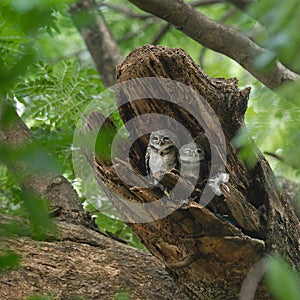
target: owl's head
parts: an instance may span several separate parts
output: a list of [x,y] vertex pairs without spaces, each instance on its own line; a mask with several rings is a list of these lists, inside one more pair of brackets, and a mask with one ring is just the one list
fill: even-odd
[[205,158],[205,152],[203,148],[199,145],[198,145],[193,142],[192,142],[182,146],[179,151],[180,159],[181,161],[186,162],[199,162],[204,160]]
[[177,137],[174,132],[171,131],[167,129],[161,129],[163,130],[158,130],[151,133],[150,137],[149,144],[155,148],[160,150],[161,149],[166,148],[170,146],[176,146],[178,145],[178,141]]

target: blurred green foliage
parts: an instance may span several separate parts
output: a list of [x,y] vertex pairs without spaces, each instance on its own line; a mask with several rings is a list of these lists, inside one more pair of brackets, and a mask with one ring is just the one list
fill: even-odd
[[[270,161],[276,173],[290,178],[299,181],[300,161],[298,155],[300,147],[300,120],[299,116],[300,110],[298,95],[300,88],[299,82],[287,83],[284,84],[272,92],[264,88],[260,83],[256,82],[253,89],[249,106],[246,117],[247,124],[250,132],[262,150],[274,153],[281,157],[281,161],[271,158]],[[249,14],[259,22],[257,28],[253,37],[255,41],[270,51],[270,55],[257,57],[256,63],[258,67],[268,70],[269,66],[276,62],[276,57],[289,68],[296,72],[300,73],[300,59],[299,55],[300,37],[298,30],[300,23],[299,14],[300,10],[299,1],[295,0],[281,1],[265,0],[253,3],[249,8]]]
[[100,213],[96,213],[95,216],[97,216],[96,221],[100,228],[104,229],[110,233],[112,233],[118,236],[129,244],[134,246],[145,251],[147,251],[146,247],[142,244],[139,241],[135,235],[133,234],[131,230],[124,222],[116,220],[115,218],[110,218],[110,217]]
[[20,256],[13,251],[9,250],[4,251],[4,250],[0,252],[0,272],[7,271],[14,268],[19,265]]
[[299,15],[300,11],[299,0],[288,0],[283,3],[279,0],[263,0],[265,1],[260,1],[250,6],[249,13],[265,28],[259,32],[255,38],[262,46],[270,50],[273,55],[258,57],[257,62],[260,66],[264,67],[270,63],[276,57],[278,57],[282,63],[286,65],[291,69],[297,72],[300,72],[300,52],[299,54],[300,36],[297,30],[300,25]]
[[[104,89],[88,52],[68,13],[72,0],[5,0],[0,2],[0,101],[11,101],[38,141],[56,163],[55,170],[60,170],[72,183],[81,196],[87,210],[93,213],[100,228],[118,235],[132,245],[144,249],[127,225],[111,216],[94,211],[100,200],[102,208],[111,205],[102,191],[96,196],[88,191],[90,186],[75,176],[72,168],[71,155],[73,135],[78,120],[88,103],[100,95]],[[297,156],[300,148],[299,84],[293,83],[280,87],[277,91],[270,91],[245,71],[241,66],[222,55],[206,49],[172,27],[158,43],[171,47],[180,47],[187,51],[209,76],[216,77],[237,77],[240,81],[240,87],[252,86],[252,90],[246,117],[247,130],[260,149],[281,156],[282,160],[270,158],[270,163],[276,173],[299,181],[300,161]],[[291,69],[299,72],[300,66],[299,51],[299,9],[298,0],[279,1],[265,0],[256,2],[249,8],[248,15],[236,10],[229,14],[230,4],[224,3],[202,6],[197,9],[216,21],[223,20],[226,25],[235,27],[271,51],[269,56],[258,57],[256,63],[259,67],[267,69],[274,61],[275,55]],[[161,29],[166,23],[141,11],[128,2],[116,0],[112,1],[97,1],[100,10],[117,39],[121,51],[124,56],[136,47],[153,41]],[[13,177],[4,166],[0,164],[0,213],[31,217],[33,230],[37,236],[41,236],[45,222],[44,215],[39,213],[47,208],[33,206],[35,200],[25,195]],[[26,153],[18,154],[27,158],[26,163],[35,168],[49,168],[43,153],[33,148]],[[243,133],[235,141],[239,147],[243,147],[242,156],[252,167],[256,158],[251,155],[253,149],[247,134]],[[5,253],[1,258],[1,268],[11,268],[17,264],[19,258],[13,253]],[[100,108],[105,111],[114,104],[114,99],[104,100]],[[284,265],[280,263],[274,267],[278,277],[271,278],[269,282],[280,282],[280,266]],[[119,11],[117,7],[122,7],[142,17],[131,17]],[[2,159],[9,153],[0,147],[0,154]],[[115,120],[119,128],[122,122],[116,115]],[[14,233],[21,232],[21,228],[16,228]],[[108,4],[113,4],[116,8],[111,8]],[[88,178],[89,183],[95,179]],[[87,195],[88,199],[84,199],[83,195]]]
[[[31,296],[25,299],[28,300],[54,300],[56,296],[46,295],[48,296],[44,295],[42,296],[36,295],[35,296]],[[77,300],[81,299],[85,299],[83,298],[80,298]]]
[[298,300],[300,297],[300,275],[299,271],[293,270],[290,265],[285,259],[278,255],[275,255],[269,259],[267,265],[267,271],[266,275],[265,280],[272,294],[276,300]]
[[128,300],[132,299],[129,292],[123,291],[118,292],[115,296],[114,299],[115,300]]

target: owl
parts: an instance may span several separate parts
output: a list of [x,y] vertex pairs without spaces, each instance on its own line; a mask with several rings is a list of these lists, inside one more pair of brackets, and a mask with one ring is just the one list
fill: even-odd
[[[152,175],[158,172],[164,172],[170,170],[174,168],[179,169],[178,153],[178,149],[176,145],[178,145],[178,141],[177,137],[174,132],[167,129],[162,130],[158,130],[151,133],[145,157],[145,163],[148,174]],[[158,184],[157,180],[152,179],[152,184]]]
[[199,176],[200,165],[202,161],[204,161],[205,157],[205,153],[203,148],[199,145],[197,145],[193,142],[192,142],[182,146],[179,151],[180,163],[180,168],[181,166],[180,172],[185,176],[194,177],[198,178]]

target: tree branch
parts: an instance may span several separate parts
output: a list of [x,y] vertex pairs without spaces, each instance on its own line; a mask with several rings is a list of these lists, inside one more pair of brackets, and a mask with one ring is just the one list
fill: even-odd
[[[223,23],[235,13],[237,9],[236,7],[232,7],[220,18],[218,22],[222,24]],[[208,50],[207,48],[203,47],[200,52],[199,57],[199,59],[200,65],[204,67],[205,66],[204,59],[205,52]]]
[[115,67],[122,61],[122,56],[116,41],[109,29],[105,21],[98,10],[96,9],[97,5],[94,0],[81,0],[72,6],[70,10],[71,12],[73,21],[80,32],[95,63],[97,69],[105,86],[112,86],[116,81],[116,72]]
[[230,28],[213,21],[181,0],[167,0],[163,1],[157,0],[151,0],[147,1],[139,0],[128,0],[143,10],[163,19],[175,26],[176,28],[206,47],[218,52],[222,53],[236,61],[254,76],[268,87],[274,89],[286,81],[297,80],[299,76],[283,66],[280,62],[276,62],[267,74],[254,66],[254,59],[261,55],[271,55],[268,51],[242,35],[234,29]]
[[[60,233],[57,241],[35,241],[26,236],[11,237],[1,241],[0,251],[2,245],[7,243],[8,248],[20,255],[20,267],[7,272],[2,272],[0,278],[0,299],[12,300],[29,298],[39,295],[50,295],[56,299],[114,299],[120,294],[132,299],[147,299],[151,300],[162,299],[187,300],[189,299],[182,293],[164,269],[162,264],[154,257],[142,251],[117,242],[79,224],[72,224],[68,222],[58,221],[57,226]],[[24,221],[11,217],[0,215],[0,227],[13,223],[20,228],[31,228]]]
[[153,19],[148,20],[145,24],[135,31],[129,32],[119,39],[118,40],[117,42],[120,43],[133,38],[137,36],[142,33],[143,33],[153,25],[157,23],[159,21],[163,22],[162,21],[155,17],[151,18]]
[[157,33],[153,39],[151,43],[151,44],[155,45],[158,44],[165,34],[168,32],[172,25],[169,23],[167,23],[162,26],[162,27]]

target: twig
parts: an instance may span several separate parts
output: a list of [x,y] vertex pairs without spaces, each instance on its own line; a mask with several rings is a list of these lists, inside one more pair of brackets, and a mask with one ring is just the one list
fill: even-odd
[[144,32],[153,25],[158,22],[158,19],[153,17],[153,20],[150,21],[143,26],[137,30],[133,32],[130,32],[124,35],[124,36],[117,40],[117,43],[120,43],[131,39],[135,37],[141,33]]
[[[223,15],[218,22],[222,24],[236,12],[238,10],[234,7],[232,8]],[[203,47],[200,52],[199,57],[199,62],[202,67],[204,66],[204,56],[207,50],[207,48]]]
[[204,5],[215,4],[227,2],[226,0],[197,0],[187,3],[193,7],[203,6]]
[[168,32],[172,25],[170,23],[166,23],[154,37],[152,41],[153,46],[154,45],[157,45],[159,42],[167,32]]

